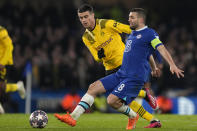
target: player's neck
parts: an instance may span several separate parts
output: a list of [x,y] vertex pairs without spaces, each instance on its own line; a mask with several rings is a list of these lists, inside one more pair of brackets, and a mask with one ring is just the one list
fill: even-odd
[[145,27],[145,24],[139,24],[139,26],[135,29],[136,31],[141,29]]

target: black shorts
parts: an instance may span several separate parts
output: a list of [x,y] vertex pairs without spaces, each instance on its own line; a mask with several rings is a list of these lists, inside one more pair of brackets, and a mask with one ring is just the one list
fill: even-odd
[[116,72],[120,69],[121,66],[118,66],[118,67],[112,70],[106,70],[105,74],[106,76]]

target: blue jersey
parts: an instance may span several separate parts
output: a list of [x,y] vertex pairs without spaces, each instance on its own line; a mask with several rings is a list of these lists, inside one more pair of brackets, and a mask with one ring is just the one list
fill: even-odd
[[122,65],[120,69],[118,70],[117,75],[119,75],[121,77],[126,77],[132,80],[136,81],[136,80],[145,82],[147,76],[150,72],[149,69],[150,67],[149,62],[149,58],[150,56],[158,46],[162,44],[162,43],[159,39],[158,34],[152,29],[145,26],[145,27],[141,29],[136,31],[132,31],[132,32],[128,38],[126,43],[125,50],[124,52]]

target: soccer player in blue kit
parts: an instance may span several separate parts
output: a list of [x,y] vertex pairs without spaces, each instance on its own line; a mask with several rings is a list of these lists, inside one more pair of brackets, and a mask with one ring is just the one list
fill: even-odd
[[[139,92],[144,85],[148,75],[149,75],[148,64],[150,56],[153,53],[154,49],[158,50],[162,57],[166,60],[170,67],[171,74],[176,74],[178,78],[184,77],[183,71],[176,66],[171,56],[162,43],[159,38],[156,32],[152,29],[145,26],[146,15],[144,10],[140,8],[135,8],[130,11],[129,17],[129,22],[130,26],[133,31],[130,35],[127,40],[123,57],[123,61],[121,67],[117,72],[100,79],[93,83],[89,86],[88,90],[72,113],[64,115],[62,121],[66,123],[71,126],[75,126],[78,118],[90,107],[93,105],[94,99],[98,94],[103,92],[110,93],[107,99],[107,103],[112,107],[118,111],[126,115],[130,118],[134,118],[138,115],[127,105],[130,103],[138,96]],[[150,124],[145,128],[154,128],[161,127],[160,121],[156,119],[153,119]]]

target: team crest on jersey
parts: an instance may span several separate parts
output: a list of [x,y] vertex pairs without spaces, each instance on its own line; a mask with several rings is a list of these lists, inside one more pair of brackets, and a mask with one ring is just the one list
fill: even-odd
[[123,52],[129,52],[131,49],[132,40],[128,40],[125,47],[125,51]]
[[139,39],[143,36],[140,34],[135,37],[138,39]]

